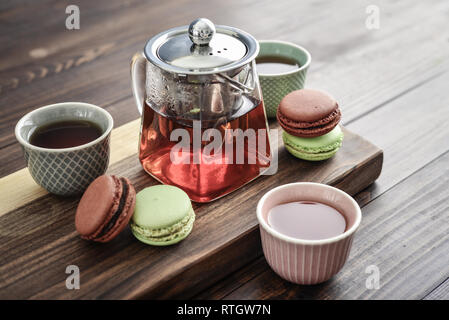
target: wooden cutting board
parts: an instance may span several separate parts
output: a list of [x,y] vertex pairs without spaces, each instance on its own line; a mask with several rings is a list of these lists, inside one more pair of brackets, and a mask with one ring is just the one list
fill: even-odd
[[[33,182],[26,168],[0,179],[0,299],[15,299],[130,298],[188,298],[236,270],[262,254],[255,208],[258,201],[265,192],[282,184],[301,181],[321,182],[335,186],[353,195],[374,182],[381,172],[383,157],[383,151],[352,132],[344,129],[345,138],[342,147],[335,157],[326,161],[313,163],[296,159],[285,151],[278,133],[278,173],[270,176],[262,176],[235,192],[211,203],[193,205],[197,218],[192,232],[187,239],[176,245],[168,247],[154,247],[143,244],[135,239],[128,228],[112,241],[105,244],[89,242],[81,239],[75,230],[74,215],[79,198],[61,198],[47,193]],[[108,173],[129,177],[138,191],[157,182],[143,171],[137,158],[139,119],[112,130],[111,163]],[[76,265],[80,271],[80,290],[69,290],[66,286],[66,267]],[[271,123],[272,134],[279,129],[276,123]]]

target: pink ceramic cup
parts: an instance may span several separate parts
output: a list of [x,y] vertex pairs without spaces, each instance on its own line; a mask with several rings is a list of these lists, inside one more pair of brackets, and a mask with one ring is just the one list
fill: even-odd
[[[271,268],[282,278],[293,283],[310,285],[320,283],[329,279],[343,267],[349,255],[354,234],[361,222],[361,212],[360,208],[354,199],[346,193],[336,188],[323,184],[302,182],[288,184],[277,187],[266,193],[260,200],[257,207],[257,217],[259,222],[263,251],[266,259]],[[290,237],[280,233],[269,226],[267,218],[269,210],[279,204],[303,200],[319,202],[332,206],[345,216],[347,226],[344,233],[331,238],[320,240],[303,240]]]

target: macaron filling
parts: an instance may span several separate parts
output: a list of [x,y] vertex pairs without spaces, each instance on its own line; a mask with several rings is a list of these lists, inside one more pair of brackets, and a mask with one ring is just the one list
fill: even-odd
[[193,224],[195,220],[195,214],[192,208],[187,215],[180,221],[168,227],[155,229],[147,228],[136,225],[133,221],[130,222],[131,228],[134,234],[139,237],[147,241],[161,243],[171,241],[177,238],[183,238],[187,236],[193,228]]
[[335,149],[330,151],[325,152],[311,153],[305,152],[301,150],[295,149],[289,146],[286,146],[287,150],[292,154],[302,159],[309,160],[324,160],[329,158],[333,156],[338,150],[338,148]]
[[306,146],[302,146],[297,144],[292,143],[291,141],[284,137],[284,143],[286,146],[291,148],[297,151],[301,151],[302,153],[311,154],[324,154],[332,152],[340,148],[342,144],[343,136],[341,136],[338,140],[333,143],[332,144],[319,147],[311,148]]
[[315,137],[323,135],[329,132],[335,128],[340,121],[341,115],[339,109],[336,109],[332,114],[321,120],[314,122],[305,122],[291,119],[287,118],[278,112],[278,120],[284,130],[291,134],[296,136],[307,137]]
[[291,154],[298,158],[311,161],[316,161],[325,160],[333,156],[339,149],[341,147],[344,135],[339,125],[337,125],[332,131],[322,136],[310,138],[303,137],[299,137],[292,135],[287,132],[284,132],[282,137],[286,148]]
[[122,189],[121,197],[119,203],[119,204],[116,210],[113,214],[111,218],[108,222],[101,230],[97,235],[92,238],[94,239],[98,239],[106,235],[114,226],[121,215],[126,204],[128,196],[129,188],[124,178],[120,178]]
[[297,128],[307,129],[322,128],[334,122],[338,123],[341,117],[341,113],[339,107],[325,117],[319,120],[310,122],[308,121],[294,120],[285,116],[280,111],[279,119],[284,125],[288,125]]

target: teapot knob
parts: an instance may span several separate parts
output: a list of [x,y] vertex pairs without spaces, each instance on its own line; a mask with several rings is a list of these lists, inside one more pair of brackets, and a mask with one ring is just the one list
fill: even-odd
[[190,40],[196,45],[205,46],[203,45],[208,45],[216,31],[215,26],[209,19],[204,18],[200,18],[195,20],[190,24],[188,29]]

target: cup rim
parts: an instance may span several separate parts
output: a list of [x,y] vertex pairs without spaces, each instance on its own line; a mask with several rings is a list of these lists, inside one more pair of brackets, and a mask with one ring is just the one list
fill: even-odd
[[[264,229],[266,231],[276,238],[277,238],[290,243],[305,245],[320,245],[334,243],[351,236],[358,228],[361,222],[362,216],[360,207],[354,199],[347,193],[337,188],[325,184],[310,182],[298,182],[286,184],[276,187],[265,193],[259,201],[256,209],[258,222]],[[311,185],[318,186],[321,188],[331,190],[340,194],[351,202],[356,210],[356,219],[354,223],[350,228],[340,235],[329,238],[316,240],[308,240],[291,237],[283,234],[275,230],[270,226],[268,224],[262,216],[262,206],[268,197],[278,190],[302,186],[306,187]]]
[[[271,78],[275,77],[288,75],[293,74],[300,72],[309,67],[310,64],[312,59],[311,55],[308,50],[301,46],[291,42],[279,40],[259,40],[259,45],[262,44],[267,43],[282,44],[294,47],[304,52],[307,57],[307,59],[306,63],[301,66],[300,68],[290,71],[277,73],[275,74],[268,74],[258,73],[259,76],[262,76],[267,78]],[[262,49],[261,50],[260,48],[258,56],[260,54]],[[256,59],[257,61],[257,56]]]
[[[109,135],[113,128],[113,119],[110,113],[104,109],[98,106],[89,103],[79,102],[62,102],[43,106],[33,110],[24,115],[17,123],[15,127],[15,134],[16,138],[21,145],[28,148],[36,151],[56,153],[68,152],[80,150],[92,146],[105,139]],[[20,133],[20,129],[22,128],[24,123],[31,115],[50,109],[55,109],[63,107],[69,105],[76,105],[94,109],[105,115],[108,120],[108,125],[106,129],[101,136],[94,140],[84,144],[74,147],[54,149],[55,148],[46,148],[40,147],[33,145],[23,138]]]

